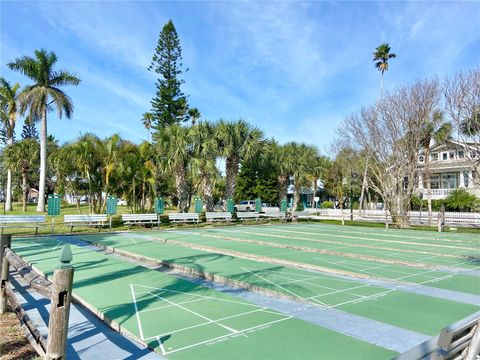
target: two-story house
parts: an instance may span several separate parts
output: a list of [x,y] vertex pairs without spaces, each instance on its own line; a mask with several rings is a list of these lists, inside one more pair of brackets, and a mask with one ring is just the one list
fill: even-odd
[[[429,150],[429,169],[432,199],[443,199],[447,197],[452,190],[462,188],[479,197],[480,197],[480,187],[474,184],[478,184],[477,174],[473,171],[474,163],[479,161],[480,157],[479,148],[478,144],[461,144],[454,141],[450,141],[444,144],[432,145]],[[423,151],[421,151],[418,158],[418,164],[420,171],[417,192],[423,193],[426,198],[426,188],[424,176],[425,160],[425,156]]]

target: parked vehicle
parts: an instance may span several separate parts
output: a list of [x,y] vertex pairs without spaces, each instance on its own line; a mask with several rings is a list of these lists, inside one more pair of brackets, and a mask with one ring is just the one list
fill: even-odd
[[234,210],[237,212],[244,212],[255,211],[255,200],[244,200],[239,203],[240,204],[235,205]]

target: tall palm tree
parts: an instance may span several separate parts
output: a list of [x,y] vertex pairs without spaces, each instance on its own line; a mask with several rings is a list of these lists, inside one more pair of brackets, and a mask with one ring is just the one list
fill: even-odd
[[437,111],[432,114],[431,118],[426,120],[425,127],[422,132],[421,144],[423,148],[424,162],[424,169],[423,174],[427,190],[428,225],[431,225],[432,221],[432,195],[431,190],[430,167],[430,147],[433,140],[437,144],[441,144],[451,139],[452,129],[452,123],[444,121],[443,113]]
[[144,126],[147,130],[148,134],[148,142],[150,142],[150,131],[152,126],[153,118],[154,118],[153,113],[149,112],[145,112],[141,120]]
[[275,142],[272,142],[268,147],[272,153],[272,157],[277,171],[278,195],[278,204],[281,204],[281,201],[287,197],[287,190],[289,175],[291,175],[293,166],[291,153],[288,151],[286,146],[282,146]]
[[175,182],[178,200],[179,211],[184,212],[188,210],[188,200],[187,167],[191,158],[191,129],[174,124],[166,127],[161,131],[154,134],[156,142],[159,158],[163,165],[165,170],[173,171],[175,175]]
[[217,128],[217,132],[222,156],[226,158],[226,189],[225,194],[227,199],[233,197],[235,193],[236,179],[239,171],[239,167],[242,161],[247,159],[255,154],[258,147],[263,145],[263,134],[261,130],[252,126],[244,120],[240,120],[231,122],[220,120]]
[[216,159],[220,154],[220,148],[215,133],[216,132],[215,125],[209,122],[201,122],[197,125],[192,127],[193,155],[193,164],[196,169],[197,167],[200,177],[200,185],[207,211],[213,211],[214,205],[213,195],[214,183],[214,179],[217,177],[218,171],[216,167]]
[[[7,146],[12,146],[14,139],[14,133],[16,121],[18,110],[18,101],[20,85],[17,83],[12,86],[10,83],[3,78],[0,78],[0,97],[2,98],[2,102],[6,105],[6,114],[8,119],[5,124],[7,139]],[[6,211],[12,211],[12,173],[11,168],[8,168],[7,173],[6,205],[5,208]]]
[[201,117],[201,114],[198,108],[194,107],[189,109],[188,114],[192,122],[192,126],[194,126],[199,118]]
[[318,155],[318,151],[316,147],[301,143],[291,142],[285,145],[285,150],[291,158],[291,175],[293,175],[294,181],[294,189],[292,211],[295,211],[298,205],[301,195],[302,188],[311,185],[310,177],[312,166]]
[[315,197],[318,186],[318,182],[324,175],[327,167],[329,163],[329,159],[324,156],[316,155],[318,156],[313,156],[312,160],[312,165],[310,171],[310,176],[312,180],[312,184],[313,196],[311,207],[313,210],[315,207]]
[[21,180],[22,198],[22,211],[27,212],[27,199],[29,187],[31,171],[34,166],[38,166],[39,144],[35,139],[30,138],[18,142],[6,148],[4,154],[4,160],[8,167],[21,174],[22,182]]
[[73,103],[67,94],[62,91],[59,87],[65,85],[79,85],[80,79],[70,72],[63,70],[55,70],[54,66],[57,61],[57,57],[54,52],[48,52],[43,49],[34,51],[35,57],[24,56],[16,59],[8,64],[9,68],[23,74],[33,80],[34,84],[26,86],[19,96],[20,108],[20,113],[23,115],[28,110],[33,117],[41,118],[40,146],[40,168],[39,191],[37,210],[39,212],[45,212],[45,193],[46,173],[47,151],[47,112],[56,108],[59,119],[64,113],[67,118],[70,118],[73,112]]
[[380,98],[383,90],[383,78],[384,72],[389,69],[389,60],[396,57],[396,54],[390,53],[391,49],[388,43],[383,43],[376,48],[373,54],[373,61],[376,61],[375,66],[381,73],[380,94]]

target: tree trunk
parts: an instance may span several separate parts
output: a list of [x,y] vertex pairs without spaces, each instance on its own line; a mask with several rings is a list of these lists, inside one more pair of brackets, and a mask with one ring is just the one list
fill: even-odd
[[279,196],[278,204],[281,205],[281,201],[287,197],[287,184],[288,178],[287,176],[283,174],[279,174],[277,178],[278,186],[278,198]]
[[368,154],[366,157],[362,185],[361,193],[359,201],[360,210],[361,212],[364,208],[364,197],[367,186],[367,182],[368,164],[368,159],[369,161]]
[[428,221],[428,225],[431,226],[432,224],[432,203],[431,182],[430,176],[429,161],[429,147],[428,145],[425,149],[424,170],[424,176],[426,184],[427,192],[427,201]]
[[41,124],[40,143],[40,173],[38,195],[38,202],[36,212],[45,212],[45,196],[46,174],[47,150],[47,110],[45,106],[42,116]]
[[186,182],[186,170],[182,161],[179,165],[177,165],[175,173],[176,173],[175,181],[177,192],[179,212],[186,212],[188,209],[188,188]]
[[291,212],[296,211],[298,204],[298,203],[300,199],[301,188],[297,188],[297,186],[295,186],[294,194],[293,198],[293,202]]
[[[5,209],[8,212],[13,210],[12,201],[12,173],[11,169],[8,169],[7,174],[6,198]],[[13,144],[13,129],[10,129],[10,135],[7,142],[7,146],[12,146]],[[11,127],[11,123],[10,121],[10,125]]]
[[227,199],[232,198],[232,200],[235,194],[236,181],[236,177],[238,173],[239,167],[239,160],[237,156],[233,156],[226,159],[226,189],[225,193]]
[[23,212],[27,212],[27,200],[28,194],[27,179],[27,175],[28,174],[24,173],[22,175],[22,210]]
[[206,171],[202,171],[201,176],[202,174],[202,185],[203,189],[202,190],[204,197],[206,209],[208,211],[212,211],[214,210],[213,189],[213,185],[211,181],[211,179],[209,175]]

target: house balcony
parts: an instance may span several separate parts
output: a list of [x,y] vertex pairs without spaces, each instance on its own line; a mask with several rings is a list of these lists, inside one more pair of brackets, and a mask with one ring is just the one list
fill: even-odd
[[[457,189],[453,189],[449,188],[451,189],[431,189],[432,200],[433,199],[444,199],[453,191]],[[424,193],[424,198],[426,198],[426,189]]]

